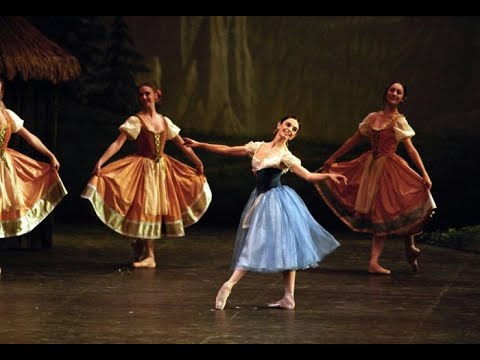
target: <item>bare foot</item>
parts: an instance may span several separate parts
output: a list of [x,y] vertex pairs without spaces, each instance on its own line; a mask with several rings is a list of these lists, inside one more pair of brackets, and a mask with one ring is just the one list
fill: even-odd
[[295,303],[293,298],[289,297],[285,297],[280,300],[272,303],[268,303],[267,306],[271,308],[279,308],[283,309],[292,310],[295,308]]
[[145,247],[143,241],[139,239],[135,239],[131,241],[131,243],[134,253],[134,261],[136,262],[140,262],[146,258]]
[[134,262],[133,265],[134,268],[154,268],[157,266],[153,257],[148,257],[143,260],[138,262]]
[[371,274],[378,274],[387,275],[391,274],[391,271],[382,267],[381,266],[377,264],[378,265],[370,265],[368,269],[368,272]]
[[406,248],[406,258],[411,267],[413,272],[418,272],[419,268],[417,259],[420,254],[420,250],[414,246],[413,245]]

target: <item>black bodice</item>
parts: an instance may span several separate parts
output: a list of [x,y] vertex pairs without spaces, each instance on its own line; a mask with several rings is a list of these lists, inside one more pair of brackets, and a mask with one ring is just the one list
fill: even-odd
[[257,183],[256,187],[259,193],[263,193],[270,189],[281,185],[282,170],[277,168],[264,168],[256,172]]

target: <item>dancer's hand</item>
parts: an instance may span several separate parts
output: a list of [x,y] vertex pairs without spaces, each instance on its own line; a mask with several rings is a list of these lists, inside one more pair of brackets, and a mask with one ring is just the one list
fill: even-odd
[[53,154],[51,158],[52,159],[50,159],[52,167],[57,171],[59,170],[60,166],[60,165],[57,159]]
[[184,146],[193,148],[201,146],[200,145],[200,143],[190,138],[186,137],[182,139],[184,140],[183,144]]
[[337,184],[341,184],[342,183],[347,186],[348,180],[344,175],[332,173],[328,175],[330,175],[330,179]]
[[200,163],[196,165],[196,171],[198,175],[204,175],[204,167],[202,163]]
[[426,185],[429,190],[431,190],[432,186],[432,182],[428,174],[425,174],[423,177],[425,185]]

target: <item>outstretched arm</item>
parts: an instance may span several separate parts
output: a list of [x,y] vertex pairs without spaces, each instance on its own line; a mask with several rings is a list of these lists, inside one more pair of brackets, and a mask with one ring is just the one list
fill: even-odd
[[218,144],[214,144],[199,142],[189,138],[184,138],[184,143],[182,144],[186,147],[203,149],[207,151],[221,155],[232,156],[247,156],[248,152],[245,146],[230,146]]
[[405,144],[406,150],[409,156],[415,164],[419,170],[420,170],[425,183],[427,185],[428,189],[431,189],[432,185],[432,183],[428,174],[425,168],[422,160],[418,152],[414,146],[412,141],[411,138],[406,138],[401,141]]
[[185,146],[184,145],[185,142],[183,138],[179,135],[172,139],[172,140],[184,153],[195,165],[196,170],[198,175],[202,175],[204,172],[204,167],[202,162],[195,153],[192,148]]
[[49,158],[52,165],[58,172],[60,165],[54,154],[48,149],[38,137],[30,132],[24,127],[23,127],[16,133],[24,139],[35,149],[41,153]]
[[115,154],[121,149],[127,139],[127,135],[123,132],[122,131],[115,141],[111,144],[100,158],[95,165],[95,166],[92,173],[99,176],[101,168],[106,161],[107,161]]
[[308,170],[301,165],[297,164],[290,168],[294,174],[302,178],[308,182],[312,183],[319,182],[329,179],[338,184],[342,183],[346,185],[347,183],[347,179],[344,175],[332,173],[313,173]]
[[324,166],[329,168],[332,164],[336,162],[336,159],[342,156],[351,150],[363,137],[363,135],[359,132],[361,131],[356,131],[353,136],[346,140],[344,144],[333,154],[324,162]]

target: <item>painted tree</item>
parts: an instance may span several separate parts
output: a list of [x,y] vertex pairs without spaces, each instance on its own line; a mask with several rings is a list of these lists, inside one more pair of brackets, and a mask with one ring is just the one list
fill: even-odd
[[98,16],[30,16],[29,19],[43,33],[51,39],[67,50],[77,58],[81,65],[82,69],[81,75],[76,80],[64,85],[67,95],[85,104],[87,104],[105,90],[106,86],[97,75],[103,71],[104,63],[104,56],[107,39],[107,32],[105,27]]
[[107,45],[104,71],[102,72],[101,77],[106,84],[106,95],[109,100],[104,103],[109,109],[115,112],[126,114],[133,112],[137,106],[135,74],[148,70],[142,63],[143,57],[135,50],[133,41],[129,34],[128,27],[122,16],[115,16],[112,23]]

